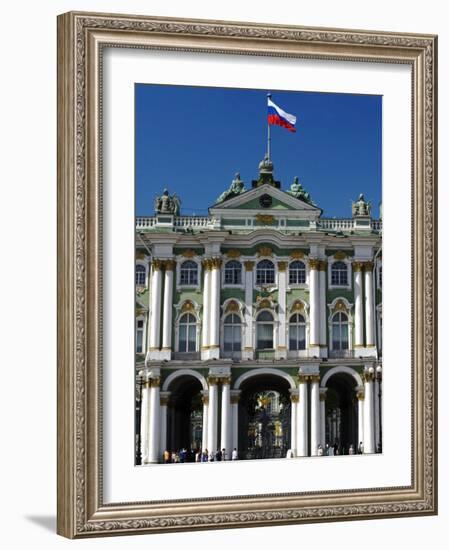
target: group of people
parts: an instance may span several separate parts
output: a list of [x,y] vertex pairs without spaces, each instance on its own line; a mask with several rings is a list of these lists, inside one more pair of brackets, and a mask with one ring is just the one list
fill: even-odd
[[343,454],[355,455],[356,454],[363,454],[363,444],[364,443],[360,442],[357,447],[357,451],[353,444],[350,444],[347,453],[345,448],[340,446],[337,441],[332,446],[328,442],[323,448],[322,444],[318,445],[318,456],[335,456]]
[[238,453],[235,447],[229,455],[225,448],[213,452],[206,449],[186,449],[185,447],[177,451],[165,450],[163,454],[163,461],[166,465],[168,463],[209,462],[231,460],[238,460]]

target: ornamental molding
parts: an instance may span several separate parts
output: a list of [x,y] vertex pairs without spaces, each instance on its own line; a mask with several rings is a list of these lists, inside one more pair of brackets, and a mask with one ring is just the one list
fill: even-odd
[[336,260],[343,260],[347,258],[347,254],[344,251],[340,250],[333,254],[333,258]]
[[[262,526],[268,524],[304,523],[319,520],[361,519],[374,516],[404,516],[436,512],[436,457],[435,450],[436,432],[434,412],[436,407],[435,381],[436,377],[435,349],[436,311],[433,305],[436,293],[435,254],[436,213],[434,160],[436,143],[435,132],[435,104],[433,98],[436,75],[434,56],[435,39],[404,34],[374,33],[358,31],[275,27],[268,25],[252,25],[240,23],[178,21],[167,19],[152,20],[136,17],[71,14],[74,47],[73,70],[75,76],[73,121],[74,127],[69,129],[75,136],[73,150],[74,164],[71,208],[74,216],[70,252],[74,258],[73,281],[68,289],[73,297],[73,359],[72,386],[70,390],[74,405],[72,423],[76,428],[73,434],[73,479],[71,483],[74,504],[73,535],[124,534],[142,532],[245,526]],[[337,492],[334,499],[325,506],[312,504],[288,506],[260,501],[260,508],[199,513],[184,511],[181,505],[176,515],[167,513],[145,518],[124,515],[113,519],[94,519],[89,517],[87,505],[89,501],[87,475],[88,446],[87,427],[92,414],[86,395],[88,372],[88,277],[90,272],[88,264],[91,244],[87,230],[87,171],[88,167],[87,124],[87,31],[95,29],[153,34],[161,33],[176,36],[216,36],[234,38],[303,43],[313,45],[327,44],[331,52],[334,45],[348,46],[357,45],[386,48],[416,48],[421,50],[422,88],[424,95],[422,149],[422,218],[412,220],[414,229],[421,236],[420,258],[423,272],[422,321],[425,335],[422,357],[423,410],[422,429],[423,451],[420,494],[412,500],[402,501],[400,491],[379,488],[377,502],[365,503],[350,491]],[[369,57],[356,56],[358,61],[377,61],[377,56]],[[325,59],[342,59],[337,53],[330,53]],[[235,498],[245,507],[245,496]],[[103,370],[102,358],[100,354],[99,371]],[[248,54],[243,47],[236,54]],[[272,56],[295,57],[283,53]],[[100,269],[99,278],[101,287],[103,276]],[[145,48],[138,44],[126,47]],[[280,496],[295,497],[292,493]],[[211,509],[216,505],[211,498]],[[103,51],[100,43],[100,60]]]
[[296,260],[301,260],[305,258],[305,254],[303,251],[299,250],[292,250],[290,254],[290,258]]
[[273,225],[275,221],[275,217],[273,215],[265,214],[257,214],[255,217],[256,221],[264,225]]
[[181,252],[181,255],[182,257],[191,259],[197,256],[197,253],[192,249],[186,249]]
[[225,252],[226,256],[231,259],[236,259],[241,257],[241,253],[239,250],[235,249],[231,249]]
[[257,252],[259,257],[271,257],[273,256],[273,252],[272,248],[265,246],[261,246],[263,247],[259,247]]

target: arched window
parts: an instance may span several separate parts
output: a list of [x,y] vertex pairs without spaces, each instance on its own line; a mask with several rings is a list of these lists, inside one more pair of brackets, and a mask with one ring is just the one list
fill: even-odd
[[140,319],[136,321],[136,353],[140,354],[144,352],[143,346],[144,336],[144,321]]
[[180,319],[179,324],[179,352],[196,352],[196,340],[197,324],[196,319],[194,315],[189,313],[185,313]]
[[332,321],[332,346],[333,350],[345,350],[349,349],[349,338],[348,321],[348,317],[344,312],[338,312],[333,315]]
[[198,285],[198,265],[193,261],[189,260],[182,263],[180,267],[180,285]]
[[348,269],[347,264],[341,261],[337,261],[332,264],[331,271],[331,284],[335,286],[348,286]]
[[289,285],[296,284],[304,284],[306,281],[306,268],[304,262],[300,261],[295,261],[289,264]]
[[135,276],[135,282],[136,286],[144,286],[145,282],[146,270],[144,266],[140,264],[136,265]]
[[242,282],[242,265],[239,261],[233,260],[225,263],[224,283],[231,285],[240,285]]
[[257,316],[256,331],[256,346],[258,350],[273,349],[274,345],[273,339],[274,327],[274,321],[273,317],[271,313],[267,311],[263,311]]
[[241,342],[242,326],[240,316],[233,313],[226,316],[224,320],[224,352],[237,352],[241,351]]
[[289,326],[289,349],[295,351],[300,350],[304,350],[306,347],[306,332],[305,334],[306,325],[305,320],[303,316],[299,314],[295,314],[290,317]]
[[262,260],[257,264],[256,277],[256,285],[274,284],[275,280],[275,268],[273,263],[269,260]]

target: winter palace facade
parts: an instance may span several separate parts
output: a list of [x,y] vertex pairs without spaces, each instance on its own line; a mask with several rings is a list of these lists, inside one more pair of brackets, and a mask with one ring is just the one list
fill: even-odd
[[210,209],[207,217],[181,215],[179,198],[166,190],[155,202],[155,216],[136,218],[136,464],[162,462],[165,450],[175,454],[181,449],[200,449],[212,453],[223,448],[228,459],[235,448],[239,459],[314,456],[330,446],[337,452],[348,454],[354,449],[369,453],[382,451],[382,288],[381,221],[371,218],[371,206],[360,194],[345,219],[326,218],[296,177],[287,191],[275,180],[272,161],[266,157],[259,165],[259,175],[247,189],[238,174]]

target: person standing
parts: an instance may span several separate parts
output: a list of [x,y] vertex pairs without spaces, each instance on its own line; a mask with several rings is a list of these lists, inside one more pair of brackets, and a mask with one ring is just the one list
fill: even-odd
[[232,452],[232,460],[237,460],[238,458],[238,453],[236,448],[234,448]]
[[358,454],[363,454],[363,443],[364,442],[360,441],[358,447]]

